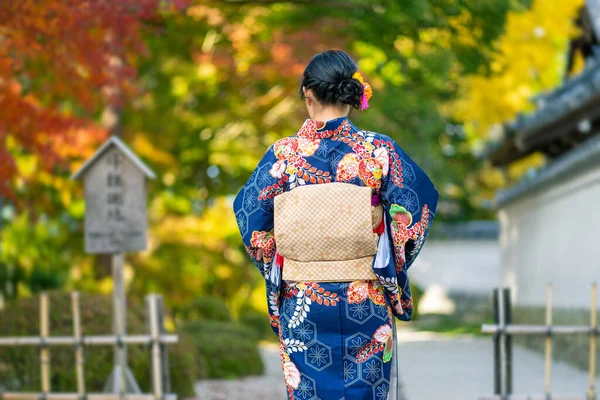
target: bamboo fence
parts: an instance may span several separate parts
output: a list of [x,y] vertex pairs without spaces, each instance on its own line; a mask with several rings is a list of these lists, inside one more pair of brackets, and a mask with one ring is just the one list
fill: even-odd
[[[597,323],[597,286],[594,282],[591,292],[590,325],[566,325],[558,326],[552,324],[552,284],[547,285],[546,299],[545,325],[512,324],[512,314],[509,289],[495,289],[493,294],[494,314],[495,324],[482,324],[481,333],[492,334],[494,342],[494,394],[481,396],[478,400],[597,400],[595,383],[596,371],[596,342],[600,332]],[[580,334],[589,335],[589,352],[588,385],[587,392],[564,394],[552,394],[551,389],[552,353],[553,336],[558,335],[578,335]],[[512,338],[516,335],[532,335],[545,336],[544,369],[544,393],[521,395],[512,393]]]
[[[73,321],[73,336],[50,336],[50,329],[49,318],[50,314],[48,296],[45,292],[40,295],[40,335],[28,337],[0,337],[0,346],[35,346],[40,347],[41,391],[36,393],[20,392],[0,392],[0,400],[177,400],[177,395],[169,393],[170,387],[168,371],[166,345],[178,342],[177,335],[164,333],[164,317],[162,301],[162,297],[153,294],[146,296],[146,305],[148,317],[149,333],[141,335],[98,335],[86,336],[82,335],[80,304],[80,297],[78,292],[73,292],[71,298]],[[87,393],[85,383],[85,367],[84,348],[90,346],[125,346],[134,344],[147,345],[151,351],[151,358],[152,394],[114,393]],[[73,346],[75,354],[77,393],[53,393],[51,386],[51,353],[50,348],[54,346]]]

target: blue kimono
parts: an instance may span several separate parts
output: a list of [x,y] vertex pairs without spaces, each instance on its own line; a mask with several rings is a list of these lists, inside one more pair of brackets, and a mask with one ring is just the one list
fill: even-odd
[[[271,326],[280,339],[281,360],[289,399],[354,400],[368,399],[387,400],[392,382],[394,316],[401,320],[411,320],[413,306],[409,280],[407,272],[419,253],[431,227],[438,200],[438,192],[429,178],[392,139],[384,135],[358,129],[345,117],[323,122],[307,120],[296,135],[279,140],[271,146],[235,199],[234,208],[237,221],[247,251],[265,279]],[[386,218],[384,237],[392,253],[387,264],[372,266],[378,280],[346,282],[293,282],[280,279],[282,262],[278,259],[274,225],[274,197],[301,185],[326,184],[331,182],[344,182],[372,188],[373,194],[380,197]]]

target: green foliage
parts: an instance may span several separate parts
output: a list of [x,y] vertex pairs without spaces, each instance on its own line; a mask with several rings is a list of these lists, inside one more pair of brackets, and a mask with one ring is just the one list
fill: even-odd
[[188,305],[181,307],[177,314],[186,321],[197,321],[195,320],[204,321],[208,320],[215,321],[231,321],[232,319],[228,306],[221,298],[213,296],[200,296],[191,301]]
[[0,286],[2,297],[10,299],[18,296],[20,290],[35,292],[62,287],[65,283],[71,268],[72,254],[67,245],[69,232],[65,230],[60,221],[45,219],[34,221],[25,213],[20,215],[4,227],[0,233],[0,282],[5,283]]
[[481,325],[487,323],[494,323],[491,318],[486,319],[475,322],[467,322],[459,315],[454,314],[452,315],[427,315],[427,318],[423,317],[417,323],[417,329],[421,330],[448,334],[453,335],[467,334],[484,336],[481,332]]
[[256,340],[255,333],[252,329],[229,322],[213,321],[198,321],[182,325],[181,330],[188,332],[193,338],[197,353],[201,354],[206,365],[207,378],[232,378],[242,376],[259,375],[264,372],[264,367]]
[[179,398],[195,396],[195,389],[194,385],[199,379],[203,379],[207,376],[206,365],[202,355],[197,353],[194,343],[194,339],[185,331],[177,330],[178,339],[178,343],[169,347],[169,366],[171,385],[171,392],[178,394]]
[[269,321],[268,315],[259,311],[250,308],[241,312],[238,321],[241,324],[253,330],[257,340],[267,340],[275,338],[274,334]]
[[423,290],[420,286],[415,283],[411,283],[411,291],[413,303],[413,309],[412,320],[418,320],[419,316],[419,304],[424,292]]
[[[40,387],[39,348],[30,347],[0,347],[0,358],[2,365],[0,372],[0,384],[5,385],[8,390],[25,391],[37,391]],[[5,309],[0,315],[0,336],[39,336],[39,300],[36,296],[8,302]],[[193,396],[193,385],[196,380],[196,363],[190,337],[184,336],[179,344],[169,346],[170,362],[170,373],[173,390],[182,396]],[[82,330],[84,335],[94,335],[110,333],[112,304],[110,297],[94,295],[82,295],[80,299],[81,307]],[[100,393],[113,368],[113,352],[111,347],[85,347],[85,378],[87,390]],[[76,391],[75,361],[73,347],[51,347],[51,384],[54,391],[71,392]],[[50,332],[52,336],[61,335],[73,335],[70,295],[53,291],[49,296],[50,312]],[[128,357],[129,365],[142,389],[146,391],[151,391],[150,374],[149,349],[143,346],[128,346]],[[144,307],[138,302],[129,302],[127,315],[128,333],[135,334],[145,333],[146,321]]]

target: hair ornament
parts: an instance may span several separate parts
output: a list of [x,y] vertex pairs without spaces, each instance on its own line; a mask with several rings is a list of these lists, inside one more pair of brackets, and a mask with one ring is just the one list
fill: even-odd
[[363,92],[361,100],[361,110],[365,110],[365,109],[369,108],[369,101],[372,96],[372,89],[370,85],[366,82],[364,80],[362,76],[359,72],[355,72],[352,76],[352,78],[358,80],[363,86]]

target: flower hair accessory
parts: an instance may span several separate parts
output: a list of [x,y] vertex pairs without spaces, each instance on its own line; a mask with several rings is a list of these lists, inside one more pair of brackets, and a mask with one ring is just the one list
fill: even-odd
[[361,110],[365,110],[365,109],[369,108],[369,101],[372,96],[372,89],[369,84],[365,82],[362,76],[359,72],[355,72],[352,76],[352,78],[357,80],[362,84],[364,89],[363,94],[361,100]]

